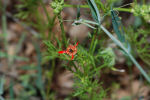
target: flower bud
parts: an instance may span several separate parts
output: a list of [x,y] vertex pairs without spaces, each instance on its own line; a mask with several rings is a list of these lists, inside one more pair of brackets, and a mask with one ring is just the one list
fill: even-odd
[[64,6],[64,0],[56,0],[58,1],[54,1],[51,3],[51,7],[55,10],[54,11],[55,14],[59,14],[62,10]]

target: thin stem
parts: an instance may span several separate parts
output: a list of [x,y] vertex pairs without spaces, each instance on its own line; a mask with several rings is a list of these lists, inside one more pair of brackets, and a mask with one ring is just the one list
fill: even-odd
[[56,15],[53,15],[55,16],[51,19],[47,10],[45,6],[45,5],[42,0],[40,0],[40,2],[46,15],[48,23],[49,31],[48,30],[49,35],[48,33],[48,39],[51,39],[51,36],[52,32],[51,31],[56,17]]
[[43,32],[46,30],[43,30],[43,24],[46,25],[46,22],[44,21],[43,20],[40,13],[39,12],[38,8],[36,11],[35,9],[35,17],[37,21],[37,25],[38,23],[37,27],[40,32],[41,34],[42,32],[41,36],[43,36],[41,37],[45,39],[46,38],[46,34]]
[[75,63],[74,60],[72,63],[74,67],[76,72],[79,72],[78,68]]
[[135,0],[134,1],[137,5],[137,0]]
[[143,4],[147,3],[145,2],[147,1],[143,0]]
[[46,15],[48,22],[51,22],[51,19],[45,6],[45,5],[42,0],[40,0],[40,2]]
[[51,99],[49,98],[50,94],[51,87],[53,75],[54,75],[55,62],[55,59],[53,59],[52,62],[52,67],[50,71],[49,72],[48,79],[49,77],[48,81],[48,85],[49,83],[47,90],[47,91],[46,95],[47,93],[46,97],[47,95],[47,100]]
[[122,49],[127,53],[129,57],[136,66],[141,72],[148,82],[150,83],[150,78],[149,77],[143,69],[134,58],[122,44],[119,40],[118,40],[106,29],[101,25],[100,27],[112,40]]
[[4,44],[6,53],[6,57],[8,61],[8,66],[12,66],[10,65],[11,61],[11,57],[9,57],[8,52],[8,45],[7,34],[8,36],[7,31],[7,23],[6,10],[7,6],[5,2],[3,5],[1,1],[0,4],[1,8],[2,7],[0,10],[2,10],[2,18],[1,16],[2,20],[1,18],[2,22],[2,32],[4,35]]
[[145,72],[143,69],[135,59],[131,54],[128,54],[128,55],[133,62],[141,72],[148,81],[149,82],[150,82],[150,78],[149,77]]
[[130,8],[114,8],[114,10],[126,12],[132,12],[132,9]]
[[[6,4],[4,2],[2,9],[1,7],[2,13],[2,18],[1,16],[2,24],[2,32],[4,35],[4,39],[5,51],[7,51],[7,45],[8,45],[7,41],[8,43],[7,38],[7,23],[6,19],[7,21],[6,16]],[[2,5],[2,4],[1,3],[1,5]]]
[[51,39],[52,29],[53,28],[56,17],[56,15],[55,14],[53,18],[52,19],[52,20],[50,24],[52,26],[49,26],[49,30],[48,39],[52,40]]
[[77,8],[79,6],[81,8],[89,8],[89,6],[87,5],[76,5],[64,4],[64,7],[70,7]]
[[102,10],[103,11],[107,10],[105,8],[105,6],[102,2],[96,1],[95,0],[96,4],[98,4]]
[[[131,12],[132,9],[130,8],[122,8],[120,7],[118,8],[119,7],[113,9],[116,10],[126,12]],[[65,4],[64,7],[72,7],[77,8],[79,6],[77,5],[73,5]],[[89,8],[89,6],[87,5],[79,5],[80,8]],[[103,8],[102,8],[103,10],[105,9]],[[101,5],[101,7],[102,7],[102,6]]]
[[94,94],[93,89],[94,91],[93,87],[91,92],[90,90],[90,100],[94,100],[93,99]]
[[92,38],[92,43],[91,41],[89,52],[92,53],[92,51],[93,45],[96,37],[97,29],[95,33],[94,31],[94,34]]
[[36,49],[37,59],[37,70],[36,68],[37,72],[37,79],[38,85],[37,83],[38,89],[39,89],[42,96],[42,99],[46,100],[45,99],[46,95],[44,89],[44,87],[42,79],[42,71],[41,62],[42,58],[41,60],[41,55],[40,48],[38,44],[34,43],[35,51]]
[[66,48],[67,44],[66,38],[65,34],[64,27],[62,19],[61,14],[59,14],[58,17],[61,29],[62,33],[62,40]]

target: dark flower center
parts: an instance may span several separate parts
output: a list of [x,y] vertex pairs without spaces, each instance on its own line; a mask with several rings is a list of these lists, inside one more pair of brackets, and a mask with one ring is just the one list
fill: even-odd
[[73,53],[73,50],[71,49],[68,50],[70,51],[68,52]]

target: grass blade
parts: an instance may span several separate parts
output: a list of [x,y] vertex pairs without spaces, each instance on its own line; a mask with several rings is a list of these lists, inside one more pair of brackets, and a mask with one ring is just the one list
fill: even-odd
[[77,15],[76,19],[78,20],[80,17],[80,6],[77,6]]
[[3,76],[0,80],[0,95],[2,95],[4,90],[3,88],[4,86],[4,81],[5,81]]
[[40,58],[42,58],[39,45],[36,43],[34,43],[35,48],[37,55],[37,77],[36,84],[38,88],[39,89],[43,99],[45,100],[45,96],[44,87],[42,79],[42,72],[41,61],[42,59]]
[[94,1],[95,0],[87,0],[88,4],[90,7],[92,14],[93,19],[98,23],[100,24],[101,20],[100,18],[100,14],[98,9]]

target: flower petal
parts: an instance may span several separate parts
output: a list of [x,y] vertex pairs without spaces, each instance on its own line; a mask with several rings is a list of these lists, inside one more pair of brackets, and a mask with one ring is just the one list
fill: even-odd
[[74,58],[74,55],[72,54],[71,60],[75,59]]
[[79,43],[78,41],[75,46],[75,47],[78,46],[78,42]]
[[66,51],[60,51],[57,53],[61,54],[66,53]]

